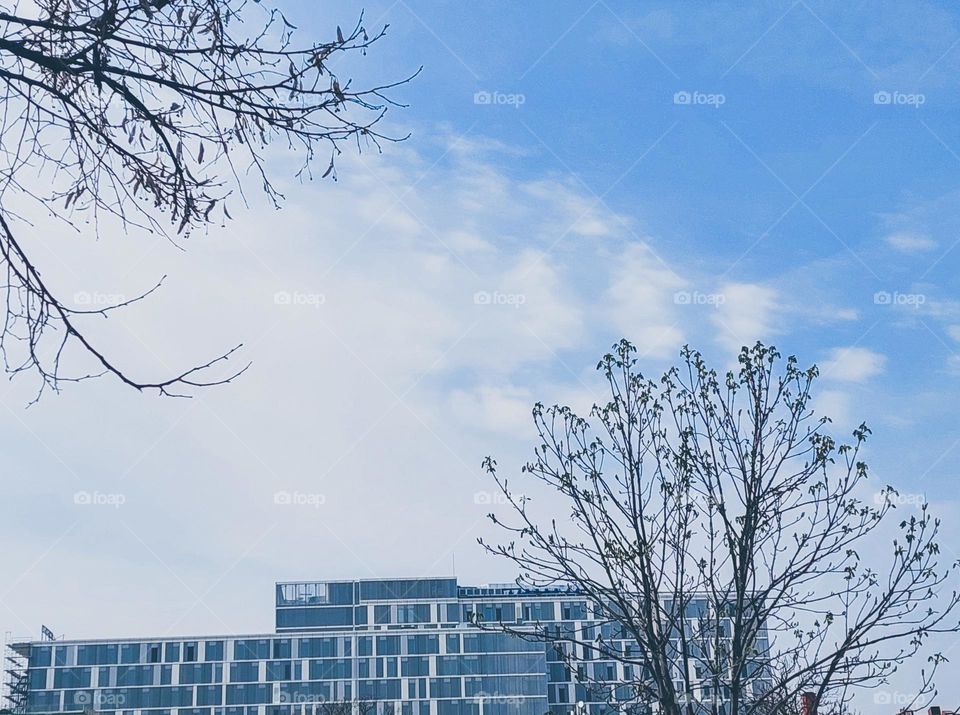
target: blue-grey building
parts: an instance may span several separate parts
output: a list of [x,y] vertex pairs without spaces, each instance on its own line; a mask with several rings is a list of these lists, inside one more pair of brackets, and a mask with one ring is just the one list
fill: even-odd
[[[97,712],[106,715],[321,715],[344,712],[343,705],[349,703],[354,712],[405,715],[531,715],[610,712],[605,703],[611,690],[636,678],[629,664],[598,658],[584,649],[575,665],[570,662],[571,643],[563,643],[563,633],[600,634],[608,641],[617,639],[610,623],[597,622],[586,598],[572,589],[523,589],[513,585],[476,587],[460,586],[452,578],[277,583],[275,634],[111,640],[43,640],[12,644],[9,692],[14,711],[29,713]],[[478,628],[476,620],[490,624],[503,623],[518,631],[544,626],[556,633],[556,643]],[[602,696],[593,690],[597,683],[609,684]]]

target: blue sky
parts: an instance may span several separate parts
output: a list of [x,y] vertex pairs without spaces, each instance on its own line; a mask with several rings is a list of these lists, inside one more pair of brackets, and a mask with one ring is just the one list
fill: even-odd
[[[34,386],[22,379],[3,387],[0,431],[6,491],[0,515],[8,579],[0,592],[0,629],[35,635],[41,621],[70,636],[269,631],[273,580],[450,573],[454,565],[464,582],[508,580],[509,570],[478,552],[489,500],[479,463],[490,452],[510,469],[530,453],[529,407],[537,400],[587,406],[602,395],[593,368],[599,355],[621,335],[640,345],[645,372],[662,372],[687,341],[727,367],[739,345],[762,339],[823,368],[818,404],[845,433],[863,419],[875,429],[868,457],[878,482],[927,497],[948,520],[947,551],[954,556],[960,383],[960,93],[960,14],[946,4],[778,2],[742,4],[587,2],[461,3],[400,0],[366,5],[368,25],[390,22],[389,36],[341,70],[358,81],[399,78],[423,66],[422,75],[395,93],[410,108],[391,111],[386,126],[410,141],[342,158],[338,182],[288,183],[282,212],[253,199],[231,226],[190,242],[186,253],[142,236],[109,236],[97,243],[44,233],[49,273],[69,296],[131,296],[166,272],[165,290],[94,331],[137,371],[160,373],[243,341],[254,368],[238,383],[183,402],[133,395],[106,380],[72,387],[25,411]],[[355,3],[282,3],[303,33],[328,36],[357,17]],[[123,504],[85,504],[76,494],[120,496]],[[314,495],[303,504],[277,504],[277,493]],[[278,149],[277,172],[289,166]]]
[[[400,3],[367,6],[367,17],[391,23],[390,37],[381,50],[399,72],[424,64],[424,74],[402,94],[412,107],[399,118],[413,127],[442,127],[456,138],[502,142],[505,150],[487,158],[515,182],[555,179],[629,221],[624,243],[646,241],[665,263],[693,273],[691,289],[709,293],[724,281],[763,285],[778,293],[764,337],[809,361],[823,362],[834,348],[854,347],[877,354],[876,375],[846,387],[867,421],[891,426],[876,450],[908,474],[925,473],[924,490],[948,489],[956,476],[955,459],[944,458],[928,469],[928,455],[949,451],[956,439],[942,394],[956,384],[958,338],[955,275],[958,258],[957,180],[960,167],[956,79],[960,58],[960,18],[944,4],[853,3],[840,9],[831,3],[700,4],[696,3]],[[592,260],[568,277],[580,292],[599,294],[604,287]],[[431,147],[422,134],[411,141],[426,160],[444,162],[447,144]],[[586,242],[564,235],[549,251],[573,260]],[[722,95],[722,104],[677,105],[677,92]],[[474,92],[521,96],[521,104],[475,105]],[[688,326],[684,336],[707,351],[715,341]],[[877,304],[876,293],[903,294],[901,307]],[[609,331],[586,343],[588,356],[615,335]],[[680,323],[701,323],[704,316],[685,316]],[[923,449],[898,449],[904,438]]]

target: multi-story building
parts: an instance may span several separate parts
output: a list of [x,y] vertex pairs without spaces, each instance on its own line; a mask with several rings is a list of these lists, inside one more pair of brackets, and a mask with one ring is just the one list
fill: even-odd
[[584,596],[569,589],[530,589],[513,586],[460,587],[454,578],[279,583],[276,587],[276,633],[256,635],[103,640],[47,640],[13,643],[12,656],[22,661],[10,690],[15,711],[34,714],[92,711],[106,715],[324,715],[342,704],[355,704],[354,711],[419,715],[531,715],[609,712],[589,683],[629,683],[635,676],[627,663],[598,659],[585,650],[573,669],[561,641],[553,643],[478,627],[475,623],[505,623],[518,632],[542,623],[557,634],[601,632],[611,641],[610,624],[596,622]]

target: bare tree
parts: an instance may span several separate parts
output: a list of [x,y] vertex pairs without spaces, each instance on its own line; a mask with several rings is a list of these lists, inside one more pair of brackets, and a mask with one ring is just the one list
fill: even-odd
[[[838,444],[829,433],[830,420],[814,414],[810,402],[818,368],[801,369],[793,356],[783,362],[775,348],[760,343],[739,353],[739,369],[719,377],[696,351],[684,348],[681,362],[656,381],[646,379],[637,369],[635,347],[623,340],[598,363],[611,397],[583,419],[567,407],[535,405],[533,415],[540,439],[534,459],[524,466],[522,480],[535,480],[556,491],[570,512],[552,519],[538,513],[536,503],[514,491],[489,457],[484,464],[509,501],[511,518],[490,517],[509,534],[506,544],[480,544],[519,567],[521,583],[539,586],[568,585],[584,596],[594,614],[589,627],[497,627],[554,642],[578,677],[617,708],[635,712],[637,703],[669,715],[707,711],[732,715],[789,712],[809,690],[814,713],[844,713],[856,689],[883,685],[900,665],[928,650],[931,634],[957,631],[956,562],[942,563],[937,540],[940,524],[923,503],[898,520],[896,492],[890,487],[869,494],[862,450],[870,431],[864,424],[855,430],[850,444]],[[584,656],[621,665],[625,684],[592,677]],[[933,675],[944,656],[932,651],[922,676],[921,696],[932,692]]]
[[[6,272],[5,291],[6,314],[0,334],[0,346],[8,373],[35,372],[41,379],[40,391],[107,372],[133,388],[168,394],[232,380],[242,369],[212,374],[210,369],[235,356],[235,349],[180,373],[153,380],[132,376],[89,338],[83,322],[145,297],[156,288],[120,305],[84,307],[68,304],[44,278],[41,266],[34,260],[36,236],[29,235],[26,207],[28,197],[73,226],[82,219],[97,232],[104,221],[114,221],[124,228],[160,233],[173,240],[209,223],[230,218],[227,205],[243,174],[253,174],[272,202],[282,198],[268,176],[264,150],[276,140],[303,159],[297,176],[309,178],[315,156],[322,156],[321,177],[335,177],[335,158],[343,141],[355,141],[358,148],[401,139],[383,136],[376,127],[391,102],[387,91],[410,79],[360,88],[336,74],[335,65],[348,55],[363,55],[386,31],[386,27],[370,35],[361,20],[345,33],[338,26],[332,39],[322,42],[297,42],[293,26],[282,13],[255,0],[0,0],[0,151],[5,161],[0,173],[0,260]],[[93,359],[94,371],[77,373],[63,368],[65,351],[75,349]]]

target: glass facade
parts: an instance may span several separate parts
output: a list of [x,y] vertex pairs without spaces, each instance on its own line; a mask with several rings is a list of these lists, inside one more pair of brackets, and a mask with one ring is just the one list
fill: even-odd
[[[329,703],[359,702],[374,712],[401,715],[565,715],[581,701],[592,715],[611,711],[591,690],[598,683],[609,684],[608,690],[631,680],[630,665],[603,660],[563,640],[564,633],[593,634],[629,648],[610,623],[595,621],[585,598],[568,589],[521,589],[514,586],[460,587],[453,578],[280,583],[276,587],[276,634],[214,638],[174,638],[101,642],[45,641],[18,645],[28,659],[26,711],[31,714],[92,711],[106,715],[322,715]],[[486,630],[471,624],[475,618],[488,623],[505,623],[518,630],[544,626],[559,639],[552,643]],[[572,669],[568,654],[581,664]]]

